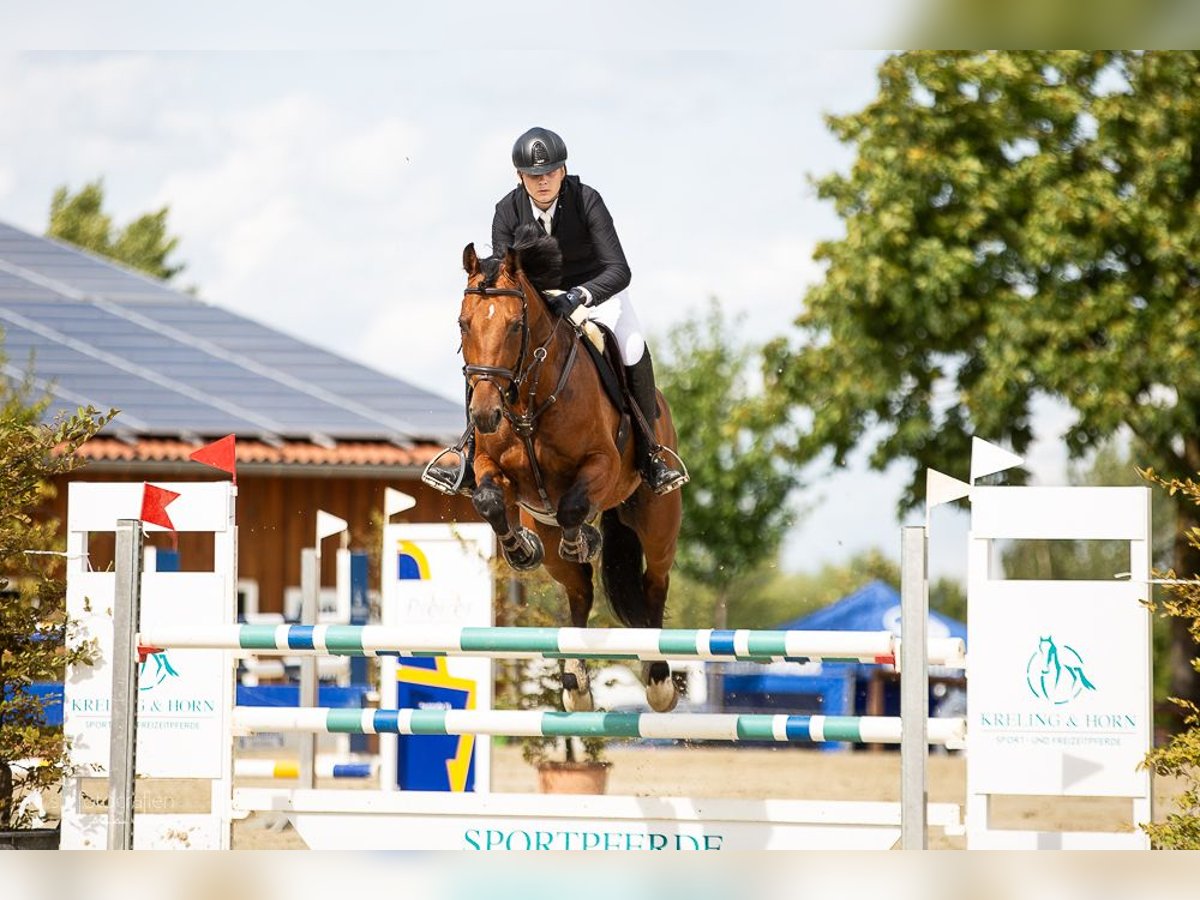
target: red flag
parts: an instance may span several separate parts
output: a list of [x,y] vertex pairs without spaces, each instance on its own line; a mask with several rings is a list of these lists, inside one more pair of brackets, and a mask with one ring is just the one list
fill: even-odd
[[144,488],[141,513],[141,520],[145,523],[153,524],[174,531],[174,526],[166,511],[166,506],[179,497],[180,493],[145,483]]
[[204,446],[190,454],[189,459],[230,473],[234,484],[236,484],[236,440],[235,435],[231,434],[223,438]]

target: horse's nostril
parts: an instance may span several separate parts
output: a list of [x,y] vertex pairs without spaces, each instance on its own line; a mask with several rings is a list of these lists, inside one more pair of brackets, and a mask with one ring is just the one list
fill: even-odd
[[490,434],[495,432],[499,424],[500,418],[500,414],[499,410],[486,410],[472,413],[472,418],[477,429],[483,433]]

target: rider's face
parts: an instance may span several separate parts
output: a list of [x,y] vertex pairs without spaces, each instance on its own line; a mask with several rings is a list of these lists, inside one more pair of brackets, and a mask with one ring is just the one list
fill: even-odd
[[518,173],[523,185],[537,207],[544,210],[549,208],[556,199],[560,191],[566,172],[565,166],[561,166],[551,172],[540,175],[534,175]]

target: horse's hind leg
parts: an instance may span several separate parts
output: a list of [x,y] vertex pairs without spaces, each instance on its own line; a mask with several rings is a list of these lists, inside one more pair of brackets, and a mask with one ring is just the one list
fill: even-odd
[[[663,496],[654,496],[644,487],[639,490],[639,501],[631,524],[638,533],[642,544],[645,566],[642,578],[650,627],[662,628],[670,583],[670,571],[676,555],[676,540],[682,512],[681,494],[677,491]],[[665,660],[651,660],[643,663],[643,677],[648,705],[657,712],[669,712],[677,706],[679,695],[669,665]]]
[[[574,563],[551,554],[544,559],[544,565],[554,579],[564,586],[568,601],[572,627],[586,628],[594,600],[592,569],[590,564]],[[594,707],[586,661],[579,659],[564,659],[562,663],[563,706],[566,711],[591,711]],[[545,543],[551,543],[558,529],[538,523],[536,527]]]

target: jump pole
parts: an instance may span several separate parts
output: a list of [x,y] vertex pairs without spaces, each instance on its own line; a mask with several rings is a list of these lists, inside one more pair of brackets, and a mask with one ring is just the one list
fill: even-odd
[[[427,625],[393,627],[376,625],[283,625],[156,626],[144,628],[139,638],[144,646],[180,649],[222,649],[245,655],[289,654],[296,655],[433,657],[444,656],[501,657],[514,659],[679,660],[775,662],[851,662],[898,665],[905,643],[888,632],[774,631],[693,629],[609,629],[505,627],[485,628]],[[950,668],[965,668],[965,643],[956,637],[928,640],[927,663]]]
[[[842,742],[900,744],[905,739],[901,717],[764,714],[713,714],[609,712],[555,712],[551,711],[402,709],[394,710],[322,708],[234,707],[233,718],[235,733],[462,735],[584,737],[777,742],[790,743]],[[960,748],[965,740],[964,720],[947,718],[929,724],[928,741],[937,744]]]

